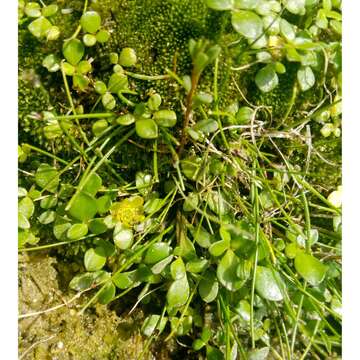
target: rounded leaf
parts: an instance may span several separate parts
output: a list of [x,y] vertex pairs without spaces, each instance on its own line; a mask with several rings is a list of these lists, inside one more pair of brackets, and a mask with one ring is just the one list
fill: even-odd
[[133,124],[135,122],[135,118],[133,114],[129,113],[128,114],[120,115],[116,120],[116,122],[120,125],[127,126]]
[[87,235],[88,231],[88,227],[86,224],[82,223],[83,224],[73,224],[67,231],[67,237],[71,240],[76,240],[81,238]]
[[99,14],[95,11],[87,11],[81,16],[80,23],[83,30],[89,33],[96,33],[99,29],[101,25],[101,18]]
[[93,218],[97,211],[97,203],[94,197],[84,192],[80,192],[79,194],[75,195],[75,198],[69,210],[69,214],[76,219],[82,221],[87,221]]
[[96,81],[94,85],[94,88],[96,92],[97,93],[101,95],[105,94],[107,90],[107,87],[105,83],[101,81]]
[[190,289],[188,281],[186,276],[183,276],[182,278],[174,281],[171,285],[167,293],[167,302],[169,306],[169,307],[174,308],[182,306],[186,303],[189,297],[190,293]]
[[101,43],[105,43],[109,40],[110,36],[110,33],[106,30],[102,29],[97,32],[96,37],[97,42]]
[[102,134],[108,127],[108,123],[106,119],[99,119],[101,120],[97,120],[92,126],[92,131],[95,136],[98,136]]
[[246,38],[254,40],[262,35],[263,28],[263,24],[262,20],[258,15],[251,11],[244,10],[240,10],[232,13],[232,25],[235,30]]
[[119,61],[119,63],[120,65],[126,67],[130,67],[135,65],[137,61],[137,58],[135,50],[131,48],[123,48],[120,54]]
[[215,10],[230,10],[233,8],[234,4],[234,0],[206,0],[205,2],[208,7]]
[[115,285],[110,281],[107,283],[106,283],[97,296],[99,303],[105,305],[111,302],[115,296],[116,288],[115,290]]
[[237,267],[239,266],[240,262],[239,258],[235,254],[230,248],[222,258],[218,265],[217,270],[217,277],[220,282],[224,287],[230,291],[235,291],[239,289],[243,285],[243,281],[237,277]]
[[255,287],[260,296],[267,300],[276,301],[281,301],[283,298],[282,292],[280,286],[282,286],[282,281],[279,275],[274,271],[266,267],[258,266],[256,270],[256,274]]
[[306,91],[313,87],[315,83],[315,77],[311,67],[307,66],[299,69],[297,73],[297,77],[300,87],[302,91]]
[[45,163],[40,165],[36,172],[35,177],[35,181],[38,186],[50,192],[55,192],[59,182],[59,176],[57,170],[53,167]]
[[54,222],[56,215],[55,211],[48,210],[40,214],[40,215],[38,219],[40,223],[44,225]]
[[206,273],[199,283],[199,293],[202,299],[207,303],[209,303],[215,300],[217,296],[218,292],[219,286],[215,273],[212,272]]
[[160,110],[154,113],[153,118],[157,123],[160,126],[167,127],[171,127],[175,126],[177,119],[176,114],[174,111],[170,110]]
[[145,255],[144,259],[144,263],[147,264],[153,264],[157,263],[170,255],[170,247],[167,243],[161,242],[154,244],[150,246]]
[[258,87],[261,91],[266,93],[271,91],[277,86],[279,81],[276,73],[273,66],[272,65],[268,65],[258,71],[255,78],[255,82]]
[[76,39],[72,39],[64,43],[62,51],[65,58],[69,63],[73,65],[77,65],[82,58],[84,54],[85,50],[83,43],[80,40]]
[[320,284],[324,279],[327,271],[327,267],[317,259],[311,255],[300,252],[297,255],[295,259],[294,264],[296,270],[310,285],[316,286]]
[[95,36],[91,34],[85,34],[82,39],[85,46],[90,47],[94,46],[95,45],[97,41]]
[[133,231],[129,227],[125,226],[121,223],[117,223],[115,227],[113,236],[114,242],[117,247],[121,249],[127,249],[132,245],[134,236],[133,235]]
[[35,2],[28,2],[25,6],[24,10],[25,14],[29,17],[40,17],[41,15],[41,5]]
[[26,196],[19,202],[18,207],[18,211],[21,213],[28,219],[33,215],[35,207],[33,202],[31,198]]
[[154,139],[158,137],[158,127],[156,123],[153,119],[140,119],[136,121],[135,126],[136,132],[139,137],[146,139]]
[[116,101],[112,94],[111,94],[108,92],[106,92],[102,97],[102,103],[104,107],[108,110],[110,110],[114,109],[116,105]]
[[171,265],[170,267],[170,271],[171,275],[174,280],[178,280],[182,278],[186,275],[186,272],[185,265],[180,256],[179,258],[174,261]]
[[99,270],[105,265],[106,261],[106,257],[102,248],[91,248],[86,251],[84,258],[84,264],[87,271],[95,271]]
[[52,25],[49,20],[48,20],[44,17],[41,16],[29,24],[28,29],[32,34],[33,35],[38,38],[42,38],[46,36],[48,31],[52,26]]

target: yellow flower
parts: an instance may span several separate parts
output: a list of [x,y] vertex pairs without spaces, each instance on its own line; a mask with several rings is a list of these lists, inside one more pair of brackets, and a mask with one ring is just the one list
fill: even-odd
[[137,223],[144,221],[145,217],[143,213],[144,212],[143,207],[144,199],[139,196],[132,196],[134,197],[127,198],[119,202],[114,203],[111,208],[111,214],[114,220],[122,223],[123,225],[132,226]]

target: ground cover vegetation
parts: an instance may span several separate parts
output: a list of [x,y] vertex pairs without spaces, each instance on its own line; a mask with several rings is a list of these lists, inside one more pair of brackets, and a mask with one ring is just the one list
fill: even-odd
[[[19,0],[19,153],[18,236],[20,268],[33,271],[33,278],[68,299],[56,306],[34,310],[28,304],[35,291],[24,274],[20,272],[20,358],[44,359],[52,354],[60,359],[169,359],[341,359],[341,0],[141,0],[68,0],[29,2]],[[120,331],[135,340],[120,347],[118,319],[132,319],[132,324]],[[69,324],[42,342],[36,332],[43,336],[59,321]],[[29,318],[42,319],[36,331],[29,333]],[[89,344],[89,327],[100,333]]]

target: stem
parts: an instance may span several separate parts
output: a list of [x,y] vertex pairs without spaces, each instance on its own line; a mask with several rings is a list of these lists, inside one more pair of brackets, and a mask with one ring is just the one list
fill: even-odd
[[[72,99],[71,94],[67,80],[65,72],[63,66],[64,61],[62,61],[61,64],[61,70],[65,88],[69,103],[72,111],[75,116],[76,114],[76,110]],[[80,133],[84,141],[88,146],[89,144],[89,142],[86,135],[82,129],[77,119],[75,121],[78,127]]]
[[[251,332],[251,336],[252,348],[255,349],[255,340],[254,317],[254,309],[255,287],[256,276],[258,256],[259,234],[260,227],[259,222],[259,208],[258,191],[256,183],[253,180],[252,186],[254,213],[255,237],[256,249],[254,263],[254,267],[252,283],[251,294],[250,322]],[[255,167],[255,162],[254,165]]]
[[89,119],[96,118],[94,119],[101,118],[109,118],[117,115],[114,113],[94,113],[92,114],[85,114],[65,115],[55,115],[54,118],[58,120],[65,120],[84,119]]
[[129,76],[137,79],[151,81],[168,79],[171,77],[168,75],[152,75],[154,76],[149,75],[139,74],[128,71],[124,71],[125,74]]
[[189,125],[192,108],[192,103],[196,88],[199,80],[200,74],[198,73],[193,69],[192,71],[191,82],[191,88],[187,96],[186,101],[186,109],[183,127],[181,137],[179,150],[178,151],[179,157],[180,159],[187,139],[187,134],[186,130]]

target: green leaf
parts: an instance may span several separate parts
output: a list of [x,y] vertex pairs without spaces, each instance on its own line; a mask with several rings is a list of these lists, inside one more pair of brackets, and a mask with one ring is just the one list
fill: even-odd
[[47,41],[53,41],[58,39],[60,35],[60,30],[58,26],[51,26],[46,32],[46,37]]
[[54,222],[56,217],[56,212],[54,211],[48,210],[40,214],[40,215],[38,219],[40,223],[44,225]]
[[115,294],[116,290],[114,285],[110,280],[109,282],[105,284],[103,290],[102,288],[97,297],[99,302],[99,303],[105,305],[111,302],[115,296]]
[[88,227],[86,224],[82,223],[83,224],[73,224],[67,231],[67,237],[71,240],[76,240],[81,238],[87,235],[88,231]]
[[106,119],[99,119],[101,120],[97,120],[92,126],[92,131],[94,135],[98,137],[99,136],[107,129],[109,124],[108,123]]
[[79,62],[77,66],[77,71],[82,74],[86,74],[92,71],[92,67],[91,63],[87,60],[83,60]]
[[258,349],[254,349],[248,352],[248,360],[266,360],[268,357],[269,351],[269,347],[265,347]]
[[311,67],[307,66],[299,69],[297,73],[297,77],[300,87],[302,91],[306,91],[313,87],[315,83],[315,77]]
[[153,111],[156,111],[159,107],[160,106],[162,101],[161,97],[158,93],[154,93],[156,94],[151,95],[148,100],[147,103],[148,108]]
[[98,235],[103,233],[107,231],[108,229],[104,221],[104,219],[100,218],[95,218],[97,219],[92,219],[89,223],[89,230],[94,234]]
[[126,289],[134,285],[136,280],[137,269],[132,271],[115,274],[113,277],[113,283],[120,289]]
[[64,43],[62,50],[64,56],[67,61],[74,66],[78,64],[82,58],[85,52],[85,49],[83,44],[80,40],[76,39],[72,39]]
[[252,118],[254,114],[254,110],[252,108],[244,106],[244,107],[239,108],[239,109],[236,114],[236,118],[238,123],[241,124],[246,124],[250,123]]
[[144,259],[144,263],[147,264],[153,264],[157,263],[165,258],[169,256],[171,248],[170,247],[167,243],[163,242],[157,242],[159,243],[152,244],[146,252]]
[[305,13],[305,0],[285,0],[284,3],[286,9],[290,12],[296,15],[304,15]]
[[57,197],[54,195],[49,195],[42,199],[40,203],[40,207],[44,209],[49,209],[56,206],[56,205],[58,201]]
[[43,61],[42,64],[43,67],[48,68],[46,69],[50,72],[55,72],[59,70],[60,68],[60,62],[59,58],[55,55],[53,54],[49,54],[51,55],[46,56]]
[[186,276],[183,276],[182,278],[174,281],[171,285],[168,291],[166,296],[169,307],[174,308],[182,306],[186,303],[189,297],[190,293],[190,289],[188,281]]
[[85,91],[87,88],[90,82],[89,78],[84,75],[78,74],[74,74],[73,77],[73,88],[81,91]]
[[110,274],[102,270],[95,272],[90,272],[76,275],[70,282],[69,285],[70,288],[76,291],[82,291],[90,288],[94,285],[107,280],[110,279]]
[[22,229],[29,229],[30,227],[30,223],[26,217],[20,212],[18,212],[18,227]]
[[33,21],[29,24],[28,29],[34,36],[38,38],[42,38],[46,36],[48,31],[52,26],[52,24],[44,17],[40,17]]
[[162,317],[162,319],[160,315],[149,315],[144,321],[141,328],[141,333],[146,336],[149,337],[154,333],[155,329],[158,330],[158,334],[162,334],[161,333],[164,329],[167,322],[167,317]]
[[193,259],[195,260],[190,260],[190,261],[186,263],[186,271],[193,273],[200,273],[204,271],[208,264],[208,260],[204,259]]
[[24,230],[19,229],[18,232],[18,247],[21,248],[26,244],[35,245],[37,244],[40,239],[37,237],[30,231],[28,229]]
[[215,10],[231,10],[234,6],[234,0],[206,0],[205,2],[208,7]]
[[154,139],[158,137],[158,127],[156,123],[153,119],[140,119],[136,121],[135,126],[136,132],[139,137],[146,139]]
[[254,40],[261,36],[263,31],[263,23],[261,18],[253,12],[244,10],[240,10],[232,13],[232,24],[234,29],[239,33],[245,37],[249,39]]
[[45,17],[50,17],[56,14],[58,10],[58,5],[54,4],[51,4],[42,8],[42,15]]
[[208,248],[211,246],[212,242],[212,237],[210,233],[206,231],[203,227],[200,227],[196,228],[191,228],[190,230],[194,239],[198,245],[199,245],[204,248]]
[[123,250],[128,248],[132,245],[134,237],[132,229],[126,226],[121,223],[117,223],[114,230],[113,237],[114,242],[117,247]]
[[180,256],[179,258],[174,261],[171,265],[170,267],[170,271],[171,275],[174,280],[178,280],[182,278],[186,275],[186,272],[185,265]]
[[266,93],[271,91],[277,86],[279,82],[278,77],[275,71],[273,66],[270,64],[263,68],[258,71],[255,77],[255,82],[258,87],[261,91]]
[[237,267],[239,266],[240,262],[239,258],[235,254],[231,249],[228,249],[225,254],[220,261],[217,268],[217,277],[220,282],[224,287],[230,291],[235,291],[239,289],[243,285],[243,281],[238,278],[236,273],[237,271]]
[[135,50],[131,48],[124,48],[120,53],[119,60],[119,64],[122,66],[126,67],[130,67],[135,65],[137,61],[137,58]]
[[33,202],[30,197],[25,196],[19,203],[18,206],[18,211],[21,213],[28,219],[33,215],[35,207]]
[[120,115],[116,120],[116,122],[120,125],[127,126],[133,124],[135,121],[135,116],[133,114],[127,113],[129,114]]
[[23,197],[27,196],[27,191],[26,189],[22,187],[18,187],[18,197]]
[[41,15],[41,5],[35,2],[28,2],[25,6],[24,10],[25,14],[29,17],[40,17]]
[[156,275],[162,273],[166,267],[166,266],[170,264],[173,258],[173,255],[170,255],[155,264],[151,267],[151,272]]
[[220,256],[229,248],[230,244],[230,242],[225,240],[219,240],[221,241],[214,242],[209,248],[209,252],[212,256],[216,257]]
[[280,19],[280,32],[282,36],[284,36],[287,41],[291,42],[296,39],[296,34],[293,25],[284,19]]
[[97,12],[93,11],[87,11],[81,16],[80,23],[82,28],[85,32],[92,33],[96,33],[99,29],[101,25],[101,18],[100,16]]
[[60,223],[55,225],[53,229],[54,236],[55,236],[57,240],[61,240],[64,239],[65,241],[65,235],[67,231],[71,226],[71,223],[67,222],[63,223]]
[[236,305],[235,312],[239,315],[240,315],[243,320],[247,322],[251,321],[250,320],[251,314],[251,307],[248,301],[246,300],[241,300],[237,306]]
[[35,181],[37,185],[41,188],[53,193],[55,192],[57,187],[59,183],[59,176],[57,170],[53,167],[47,164],[43,163],[39,167],[36,172],[35,177]]
[[142,196],[147,196],[151,190],[152,179],[152,175],[151,174],[140,171],[141,172],[137,172],[135,178],[136,187],[140,194],[144,195]]
[[196,193],[190,192],[187,196],[183,204],[183,211],[188,212],[192,211],[196,209],[199,203],[199,195]]
[[317,259],[311,255],[300,252],[297,255],[295,259],[294,264],[296,270],[307,282],[313,286],[319,285],[324,279],[327,271],[327,267]]
[[99,270],[105,265],[106,261],[106,257],[102,248],[98,247],[96,248],[91,248],[86,251],[84,258],[84,264],[87,271],[95,271]]
[[83,191],[92,196],[95,196],[99,189],[101,188],[102,184],[102,180],[100,176],[95,173],[92,173],[87,180],[82,190]]
[[203,119],[205,120],[198,121],[196,124],[193,128],[193,129],[197,131],[201,131],[203,133],[207,134],[215,132],[218,130],[218,122],[213,119]]
[[108,82],[108,91],[110,91],[112,93],[116,93],[116,94],[120,91],[128,88],[128,79],[126,75],[122,73],[113,73],[110,78]]
[[171,127],[175,126],[177,119],[176,114],[174,111],[170,110],[160,110],[154,113],[153,118],[157,123],[160,126],[167,127]]
[[203,301],[207,303],[209,303],[215,300],[217,296],[219,288],[219,285],[216,276],[214,272],[208,272],[206,273],[205,273],[199,284],[199,293]]
[[105,94],[107,90],[107,88],[106,84],[102,81],[96,81],[94,85],[94,88],[96,92],[97,93],[101,95]]
[[102,29],[97,32],[96,37],[97,42],[101,43],[105,43],[109,40],[110,36],[110,33],[106,30]]
[[110,110],[114,109],[116,105],[116,101],[113,95],[108,92],[106,92],[102,97],[102,103],[104,107],[108,110]]
[[107,212],[110,208],[112,203],[111,198],[109,195],[104,195],[96,199],[96,204],[98,211],[98,213],[102,215],[103,214]]
[[283,298],[281,286],[283,286],[282,281],[278,273],[266,267],[258,266],[256,272],[255,287],[260,296],[267,300],[276,301],[281,301]]
[[215,213],[221,216],[226,214],[229,210],[229,206],[222,192],[220,191],[211,191],[210,190],[208,198],[207,196],[207,202],[210,209]]
[[94,197],[82,191],[73,197],[75,197],[69,210],[69,214],[76,219],[84,222],[89,220],[93,218],[97,211],[97,203]]

